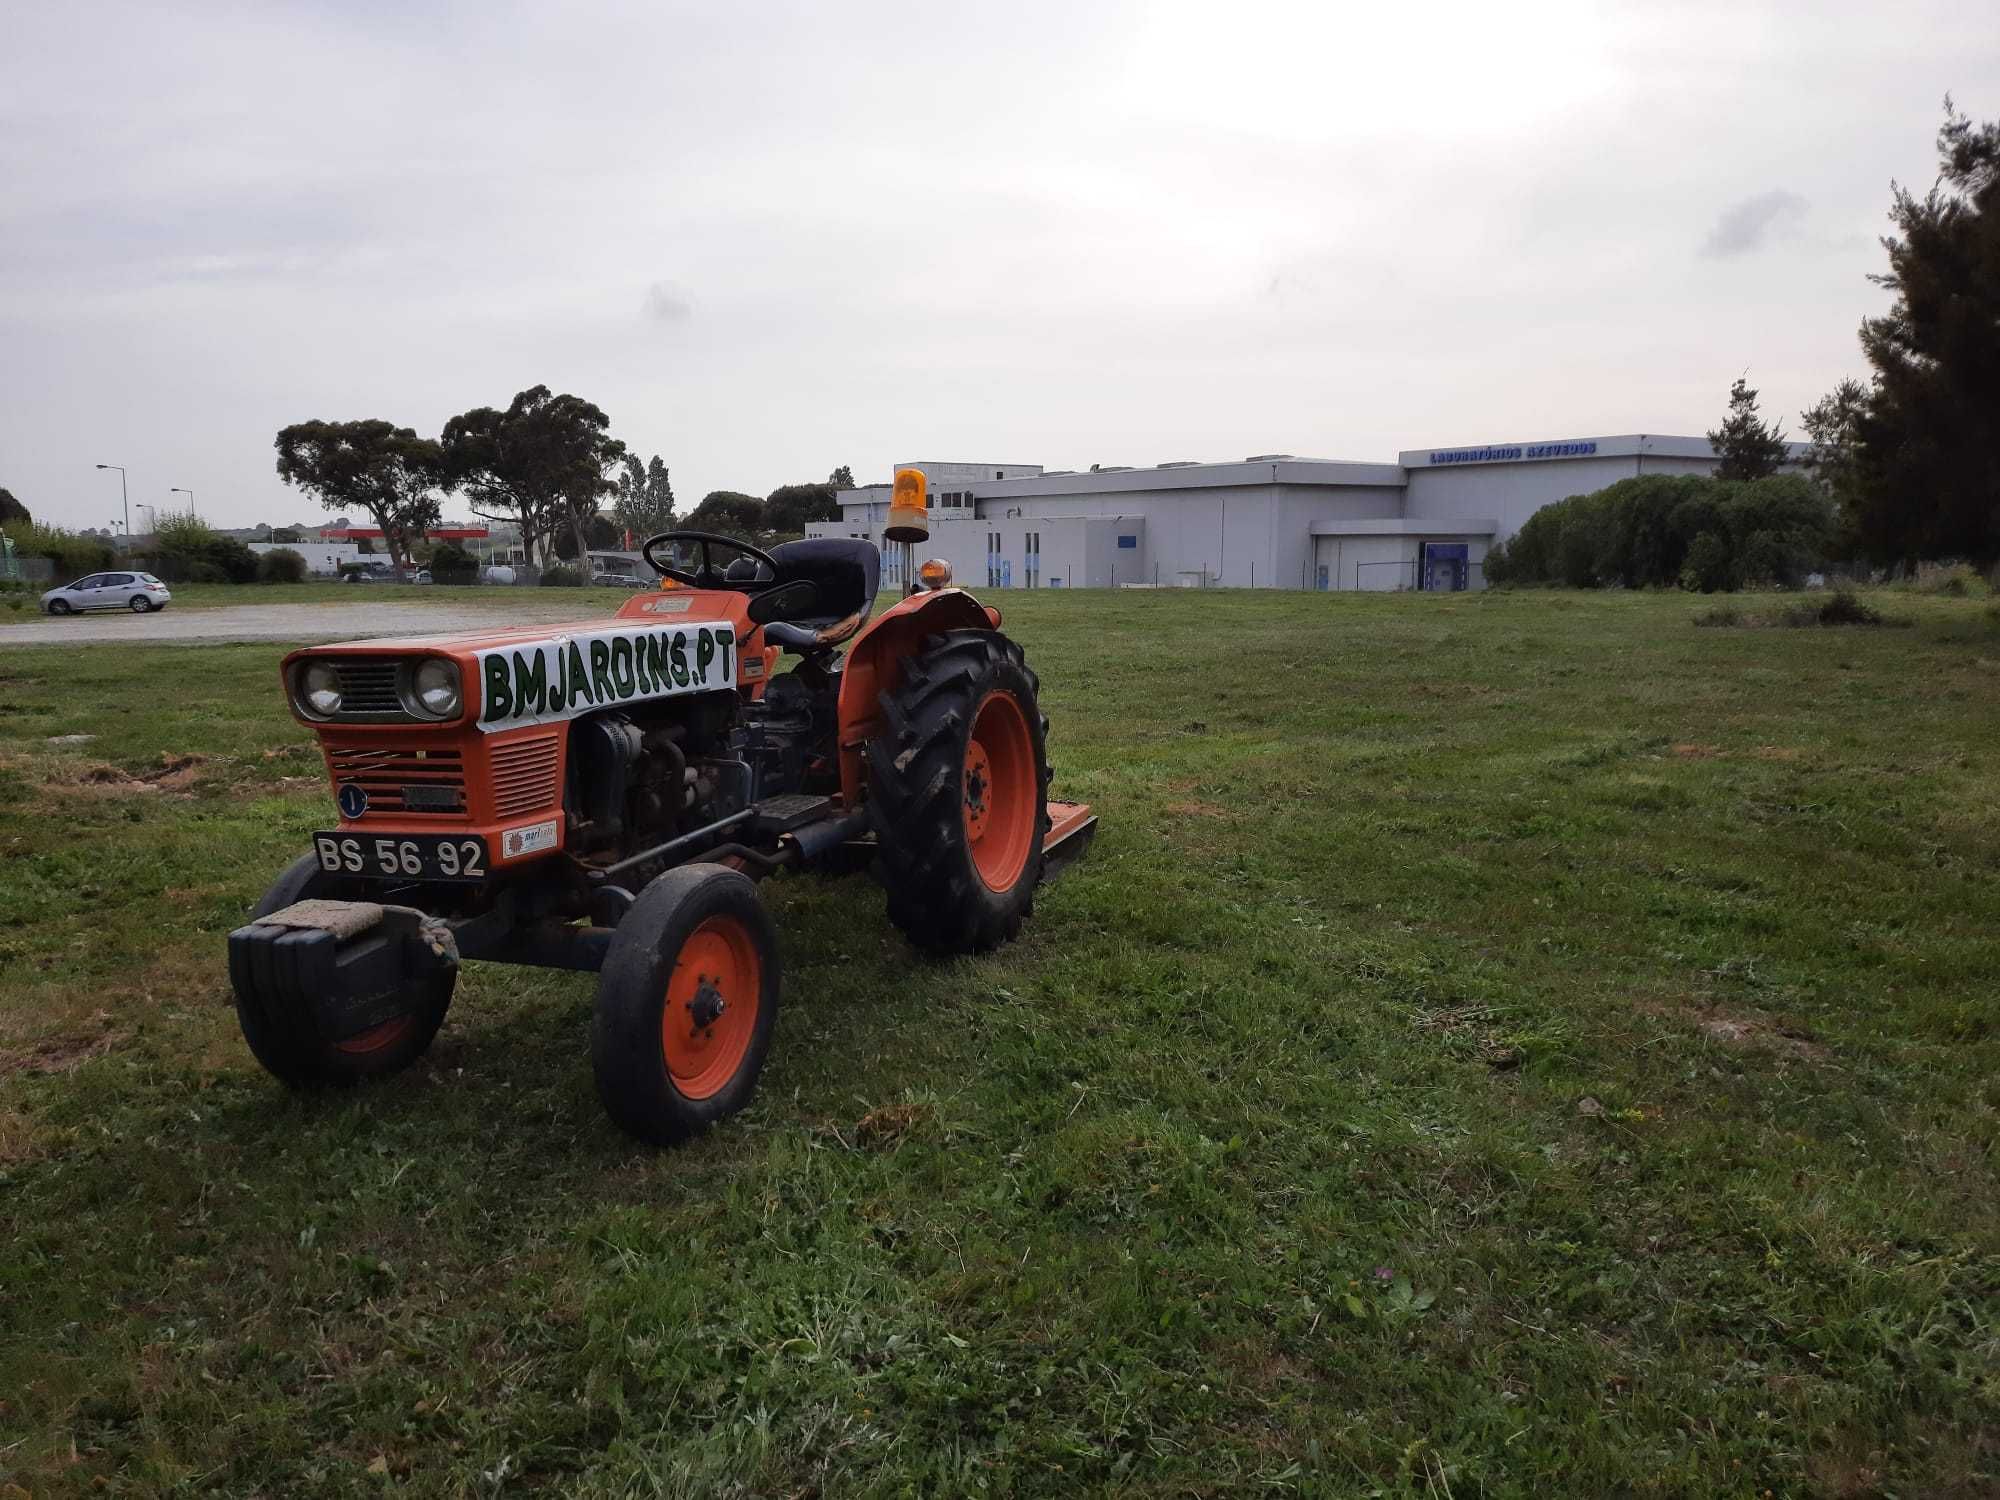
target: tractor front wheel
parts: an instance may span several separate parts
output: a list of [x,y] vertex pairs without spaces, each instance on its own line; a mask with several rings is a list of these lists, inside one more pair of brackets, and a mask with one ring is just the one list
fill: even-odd
[[[402,993],[403,1012],[358,1035],[336,1042],[322,1039],[313,1017],[239,985],[235,997],[240,1028],[252,1053],[268,1072],[289,1086],[345,1085],[401,1071],[428,1050],[443,1022],[455,989],[456,971],[452,970],[409,982]],[[304,900],[366,899],[366,893],[357,883],[342,880],[323,871],[315,854],[300,857],[275,881],[253,911],[252,922]]]
[[1046,724],[1038,708],[1038,682],[1016,643],[993,631],[960,630],[933,637],[909,664],[896,690],[882,696],[886,727],[867,747],[871,801],[879,848],[877,871],[888,892],[890,917],[916,947],[941,954],[982,952],[1012,938],[1029,912],[1042,865],[1047,816]]
[[748,1104],[771,1043],[778,1003],[780,972],[775,930],[751,879],[719,864],[697,863],[672,869],[647,885],[616,927],[600,976],[592,1035],[593,1068],[600,1100],[613,1121],[632,1136],[657,1145],[679,1144]]

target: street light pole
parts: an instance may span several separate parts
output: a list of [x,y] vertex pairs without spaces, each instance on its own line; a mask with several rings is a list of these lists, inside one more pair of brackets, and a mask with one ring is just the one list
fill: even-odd
[[121,495],[125,516],[125,531],[129,546],[130,537],[129,498],[126,480],[126,469],[122,466],[99,463],[95,467],[100,470],[115,469],[121,474]]
[[194,490],[180,487],[170,487],[170,493],[185,493],[189,495],[190,517],[194,515],[195,499]]

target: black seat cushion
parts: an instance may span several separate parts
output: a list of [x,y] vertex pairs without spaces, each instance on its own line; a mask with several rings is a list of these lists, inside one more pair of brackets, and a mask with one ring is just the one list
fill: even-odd
[[778,567],[779,583],[803,579],[814,583],[819,593],[812,614],[794,618],[790,623],[816,631],[830,627],[857,613],[865,614],[871,610],[879,588],[880,553],[871,541],[848,538],[813,538],[776,545],[769,554]]

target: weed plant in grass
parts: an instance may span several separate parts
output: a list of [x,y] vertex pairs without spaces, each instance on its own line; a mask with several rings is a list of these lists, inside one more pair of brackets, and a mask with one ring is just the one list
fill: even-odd
[[319,760],[272,690],[277,647],[0,649],[0,1486],[53,1495],[685,1494],[1990,1495],[2000,1483],[1994,1395],[2000,931],[2000,628],[1974,600],[1909,596],[1910,631],[1692,631],[1695,602],[1673,594],[1374,595],[1012,593],[999,601],[1043,678],[1059,790],[1097,803],[1105,821],[1090,856],[1042,893],[1022,941],[980,960],[921,962],[897,939],[867,878],[769,883],[788,981],[775,1050],[753,1109],[683,1152],[640,1150],[602,1119],[588,1081],[589,977],[472,967],[432,1056],[403,1078],[342,1095],[290,1096],[255,1069],[236,1035],[223,968],[224,936],[329,811]]
[[1692,618],[1696,627],[1776,626],[1794,628],[1853,626],[1879,626],[1908,627],[1916,623],[1912,617],[1886,615],[1845,588],[1831,594],[1767,611],[1746,610],[1733,601],[1698,610]]

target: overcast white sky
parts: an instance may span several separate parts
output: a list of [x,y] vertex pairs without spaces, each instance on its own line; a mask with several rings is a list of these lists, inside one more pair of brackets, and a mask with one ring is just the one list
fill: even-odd
[[93,463],[127,464],[134,501],[164,504],[178,485],[219,525],[320,516],[272,473],[274,431],[294,419],[384,417],[423,431],[538,382],[595,400],[632,447],[665,456],[684,506],[714,487],[762,492],[849,463],[866,480],[903,458],[1138,464],[1262,452],[1386,460],[1402,447],[1713,426],[1740,370],[1785,421],[1860,364],[1854,329],[1875,308],[1890,178],[1928,185],[1943,94],[1980,119],[2000,115],[2000,34],[1991,3],[1373,5],[1229,3],[535,5],[365,3],[173,5],[9,5],[0,50],[0,480],[44,519],[101,527],[118,513],[118,479]]

